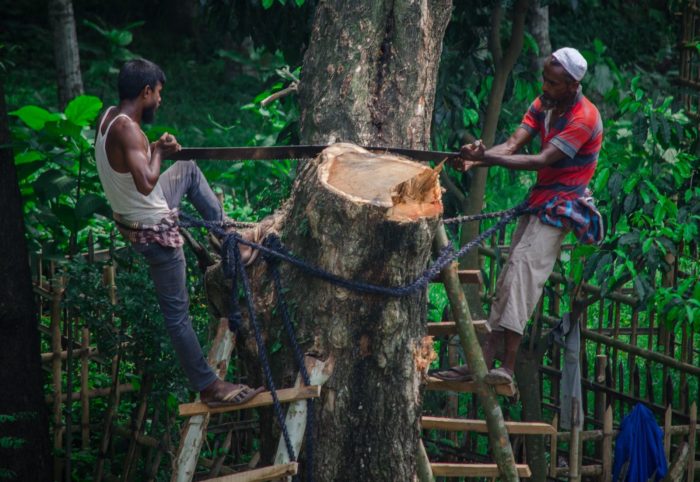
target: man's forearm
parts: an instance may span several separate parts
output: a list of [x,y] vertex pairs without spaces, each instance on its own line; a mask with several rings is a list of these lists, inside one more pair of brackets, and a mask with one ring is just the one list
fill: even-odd
[[547,164],[544,158],[540,155],[512,154],[514,155],[503,154],[499,152],[494,152],[495,148],[485,152],[483,162],[488,165],[496,165],[517,170],[538,170],[546,166]]

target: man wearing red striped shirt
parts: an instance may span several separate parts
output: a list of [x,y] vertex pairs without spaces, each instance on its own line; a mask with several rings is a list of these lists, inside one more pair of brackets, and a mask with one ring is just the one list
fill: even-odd
[[[544,284],[550,275],[566,234],[573,229],[582,242],[599,241],[602,236],[602,227],[599,214],[587,199],[587,186],[594,173],[601,147],[603,133],[601,117],[595,105],[582,94],[580,82],[588,68],[585,59],[574,48],[563,48],[553,53],[544,64],[542,95],[533,102],[524,116],[520,126],[505,143],[486,150],[480,141],[464,146],[454,168],[465,170],[477,163],[514,169],[537,171],[537,179],[528,196],[529,212],[521,217],[513,237],[508,261],[498,280],[495,299],[489,318],[490,333],[484,346],[484,356],[489,372],[485,380],[491,384],[511,383],[518,349],[526,325],[541,295]],[[439,378],[450,380],[468,379],[472,375],[465,365],[434,374]],[[538,154],[517,154],[533,137],[540,135],[542,148]],[[493,359],[501,345],[504,349],[503,365],[492,369]]]

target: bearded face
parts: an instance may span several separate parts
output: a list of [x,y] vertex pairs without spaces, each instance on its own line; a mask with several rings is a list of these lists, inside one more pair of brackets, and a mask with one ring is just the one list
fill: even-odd
[[154,121],[156,109],[157,109],[157,106],[151,106],[153,107],[146,108],[143,110],[142,115],[142,122],[148,124],[152,123]]

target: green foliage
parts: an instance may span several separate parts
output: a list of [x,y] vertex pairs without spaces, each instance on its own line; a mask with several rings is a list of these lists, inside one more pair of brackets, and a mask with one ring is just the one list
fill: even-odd
[[112,28],[87,20],[83,20],[83,24],[99,34],[100,41],[95,44],[83,42],[80,47],[90,60],[86,76],[107,83],[109,79],[118,73],[120,65],[124,62],[138,57],[128,48],[133,40],[133,29],[144,25],[144,21],[133,22],[122,28]]
[[109,216],[109,211],[103,197],[94,165],[94,153],[92,133],[88,128],[98,115],[103,103],[94,96],[78,96],[69,103],[63,113],[51,112],[41,107],[32,105],[22,107],[9,113],[21,120],[26,127],[17,124],[12,127],[12,134],[15,145],[15,160],[20,188],[24,201],[25,219],[32,249],[42,248],[48,254],[63,253],[74,247],[87,226],[95,225],[94,214]]
[[[37,417],[35,412],[17,412],[10,414],[0,414],[0,426],[4,424],[11,424],[18,421],[25,420],[31,420]],[[14,450],[20,449],[26,445],[27,441],[23,438],[11,436],[0,436],[0,448]],[[14,480],[16,477],[16,473],[6,468],[0,467],[0,479]]]

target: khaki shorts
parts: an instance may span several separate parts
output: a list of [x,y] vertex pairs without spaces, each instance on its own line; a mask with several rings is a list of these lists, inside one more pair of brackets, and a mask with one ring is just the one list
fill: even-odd
[[551,274],[563,241],[568,231],[544,224],[534,215],[524,215],[520,219],[512,240],[509,257],[498,279],[496,290],[496,297],[492,305],[488,322],[492,330],[499,331],[506,329],[522,334],[527,322],[532,314],[541,295],[545,283]]

